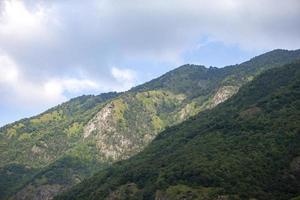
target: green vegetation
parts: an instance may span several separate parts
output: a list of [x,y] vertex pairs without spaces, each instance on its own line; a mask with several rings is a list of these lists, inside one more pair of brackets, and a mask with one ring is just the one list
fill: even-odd
[[169,199],[284,199],[299,198],[300,192],[300,106],[300,62],[280,68],[272,69],[254,79],[251,83],[247,84],[239,90],[238,94],[229,100],[213,109],[201,113],[180,124],[167,129],[161,133],[140,153],[127,160],[115,163],[109,168],[105,169],[78,185],[68,192],[56,198],[65,200],[86,199],[109,199],[116,194],[118,199],[144,199],[153,199],[158,198]]
[[0,199],[6,198],[5,197],[9,194],[11,194],[20,189],[24,183],[26,181],[32,177],[38,171],[34,169],[30,169],[25,166],[16,164],[9,164],[4,167],[0,168],[0,174],[1,178],[0,183]]
[[165,191],[157,191],[155,195],[157,198],[170,199],[174,200],[191,199],[204,200],[208,200],[212,199],[217,198],[219,190],[217,188],[201,187],[195,187],[193,188],[186,185],[183,185],[179,184],[177,185],[168,187]]
[[68,102],[51,109],[40,115],[29,119],[25,119],[6,126],[0,129],[1,136],[0,157],[0,167],[8,164],[17,162],[17,163],[31,167],[37,168],[45,166],[60,156],[69,149],[76,145],[82,136],[83,123],[84,125],[94,116],[107,100],[116,97],[117,93],[109,93],[98,96],[84,96],[76,98]]
[[78,123],[79,122],[75,122],[69,126],[66,130],[66,134],[67,132],[68,137],[79,137],[77,136],[83,132],[83,125]]

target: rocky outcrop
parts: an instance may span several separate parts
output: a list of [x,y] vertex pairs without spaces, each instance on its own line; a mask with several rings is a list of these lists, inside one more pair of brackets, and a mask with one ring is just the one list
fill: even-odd
[[[101,161],[107,161],[112,162],[128,158],[142,150],[148,143],[152,141],[156,134],[163,130],[167,124],[173,121],[178,121],[175,117],[174,113],[180,106],[186,97],[180,94],[176,95],[166,91],[156,91],[150,91],[127,95],[113,100],[104,106],[88,123],[84,128],[84,132],[83,134],[84,140],[94,140]],[[164,116],[160,116],[160,112],[164,114]],[[169,112],[169,115],[165,115]]]
[[210,101],[208,107],[208,108],[212,108],[223,102],[231,97],[235,94],[236,94],[239,88],[236,86],[221,86],[216,93]]
[[112,119],[112,112],[114,108],[114,104],[113,103],[109,103],[98,112],[94,118],[90,121],[89,122],[84,129],[84,138],[85,138],[89,137],[92,133],[98,130],[102,130],[108,132],[115,132],[115,128],[113,127],[111,123],[113,122]]
[[[184,104],[185,96],[181,95],[182,94],[175,95],[169,92],[161,91],[149,91],[121,97],[110,102],[103,107],[88,123],[84,128],[83,136],[85,140],[93,139],[100,156],[101,160],[112,162],[128,158],[143,149],[155,136],[159,132],[163,130],[166,124],[175,124],[180,122],[191,116],[195,115],[203,109],[211,108],[226,100],[236,93],[239,87],[229,86],[222,86],[211,99],[208,99],[207,104],[202,108],[195,102]],[[159,113],[164,110],[163,120],[160,118]],[[165,114],[170,111],[169,115]]]
[[131,135],[127,135],[120,131],[121,121],[119,121],[123,119],[123,115],[128,106],[124,103],[122,99],[118,99],[109,103],[101,109],[91,121],[87,125],[84,129],[84,138],[87,139],[90,137],[96,141],[96,147],[98,150],[101,158],[106,161],[115,161],[127,158],[135,152],[137,151],[137,145],[133,143]]
[[122,152],[130,147],[131,141],[123,136],[123,135],[118,133],[117,128],[117,120],[115,115],[114,117],[114,113],[117,108],[115,102],[113,101],[102,108],[96,115],[87,125],[84,129],[84,138],[93,137],[96,141],[96,146],[99,151],[99,154],[106,160],[110,160],[114,161],[122,157]]

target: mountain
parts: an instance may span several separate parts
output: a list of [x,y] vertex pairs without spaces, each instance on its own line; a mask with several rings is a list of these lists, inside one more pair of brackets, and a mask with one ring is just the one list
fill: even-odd
[[110,167],[101,171],[91,178],[84,181],[65,194],[55,198],[56,200],[115,199],[150,199],[165,200],[188,199],[281,199],[300,198],[300,61],[283,67],[272,69],[263,73],[241,88],[238,93],[228,100],[213,109],[202,112],[178,125],[168,128],[157,136],[143,151],[129,159],[115,163]]
[[0,128],[0,199],[5,199],[9,197],[13,199],[50,199],[55,195],[80,182],[87,177],[117,161],[127,159],[141,151],[155,138],[158,133],[189,118],[201,112],[214,107],[232,96],[244,85],[266,70],[286,64],[300,59],[300,51],[275,50],[256,57],[244,63],[218,69],[195,65],[184,65],[158,78],[123,93],[109,93],[96,96],[84,96],[73,99],[63,104],[53,108],[37,116],[10,124]]

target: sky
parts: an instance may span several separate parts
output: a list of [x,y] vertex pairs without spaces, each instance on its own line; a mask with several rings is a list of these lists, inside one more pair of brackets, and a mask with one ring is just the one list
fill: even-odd
[[0,0],[0,126],[27,117],[37,114],[70,98],[85,94],[96,94],[112,91],[125,91],[134,86],[150,80],[183,64],[189,63],[220,67],[240,63],[262,53],[275,49],[300,49],[300,0],[294,0],[276,1],[272,0],[155,0],[148,1],[138,0],[22,0]]

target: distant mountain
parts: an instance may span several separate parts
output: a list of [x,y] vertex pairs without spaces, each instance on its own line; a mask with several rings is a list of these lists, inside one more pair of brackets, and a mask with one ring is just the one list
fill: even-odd
[[154,199],[159,200],[194,199],[283,199],[300,198],[300,62],[270,70],[258,76],[251,82],[240,88],[239,92],[230,99],[213,109],[202,112],[178,125],[168,128],[157,136],[143,151],[127,160],[118,162],[78,185],[71,190],[54,199],[58,200],[129,199]]
[[80,182],[85,178],[117,161],[127,159],[141,151],[155,138],[158,133],[189,118],[201,112],[214,107],[232,96],[244,85],[266,70],[299,60],[300,60],[300,51],[274,50],[239,65],[235,65],[222,68],[207,68],[195,65],[184,65],[158,78],[123,93],[109,93],[96,96],[82,96],[51,109],[37,116],[10,124],[0,128],[0,200],[12,196],[13,199],[50,199],[56,194]]

